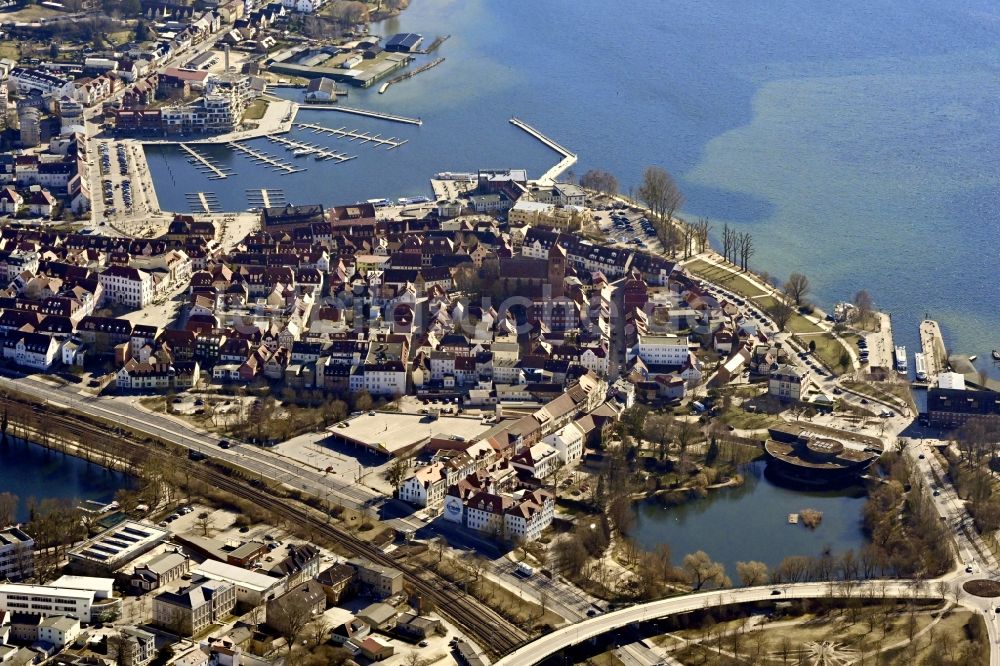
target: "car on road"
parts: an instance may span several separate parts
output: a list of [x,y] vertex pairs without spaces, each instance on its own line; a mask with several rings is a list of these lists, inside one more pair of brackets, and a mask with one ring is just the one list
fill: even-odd
[[587,618],[588,617],[594,617],[597,615],[597,611],[595,609],[591,608],[586,611]]
[[934,490],[933,492],[933,496],[937,497],[938,496],[941,494],[939,490]]
[[227,440],[221,440],[219,443],[219,447],[223,449],[229,449],[231,445],[229,441]]
[[923,454],[919,454],[917,458],[922,460],[925,459],[925,455]]
[[423,640],[418,643],[419,648],[420,647],[426,647],[429,645],[428,641],[424,640]]
[[781,594],[781,590],[775,589],[771,591],[771,594],[772,596]]
[[869,404],[869,400],[865,398],[861,398],[860,403],[863,405],[867,405]]
[[973,573],[973,569],[971,565],[965,567],[965,572],[970,574]]
[[836,395],[841,395],[843,392],[843,390],[838,387],[834,387],[832,392]]

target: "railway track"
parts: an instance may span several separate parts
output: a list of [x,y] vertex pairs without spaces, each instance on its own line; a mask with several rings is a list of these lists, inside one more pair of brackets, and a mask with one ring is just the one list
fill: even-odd
[[[0,403],[6,419],[15,424],[22,420],[18,418],[29,410],[36,420],[33,429],[43,424],[52,433],[65,434],[67,441],[75,439],[74,446],[83,443],[92,451],[121,454],[121,441],[140,447],[146,455],[159,458],[171,458],[175,464],[183,465],[190,476],[258,506],[301,526],[308,526],[312,531],[337,544],[350,554],[366,558],[378,564],[400,569],[413,592],[434,605],[437,610],[493,656],[503,656],[529,640],[528,634],[495,611],[431,571],[400,563],[376,547],[329,523],[320,512],[286,498],[277,497],[264,488],[253,487],[245,480],[231,476],[212,466],[189,461],[184,453],[184,448],[147,433],[144,441],[121,430],[119,424],[103,419],[64,414],[29,400],[0,395]],[[129,430],[138,433],[142,429],[130,425]]]

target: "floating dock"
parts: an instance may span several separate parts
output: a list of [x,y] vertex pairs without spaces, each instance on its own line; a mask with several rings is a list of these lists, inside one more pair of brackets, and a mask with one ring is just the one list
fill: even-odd
[[418,118],[414,118],[382,112],[356,108],[339,105],[309,105],[307,110],[327,110],[336,111],[380,119],[389,121],[415,125],[422,125],[422,120]]
[[317,160],[333,160],[339,162],[344,162],[356,158],[356,156],[352,156],[327,149],[317,145],[309,144],[294,140],[275,136],[267,136],[268,140],[283,146],[298,157],[307,156],[312,156]]
[[226,145],[233,150],[245,154],[252,160],[258,163],[267,165],[274,170],[283,172],[285,174],[297,173],[306,170],[303,168],[298,168],[281,159],[236,142],[231,142]]
[[190,157],[188,161],[196,166],[204,173],[210,173],[209,179],[225,179],[232,173],[227,170],[224,170],[216,165],[206,157],[196,151],[185,143],[179,143],[179,147],[187,153]]
[[407,138],[400,140],[395,137],[383,138],[381,134],[370,135],[368,132],[361,132],[354,130],[347,130],[346,126],[337,129],[333,129],[318,125],[307,123],[296,123],[295,127],[306,130],[310,130],[315,134],[323,134],[333,136],[339,138],[347,138],[351,141],[359,140],[362,143],[373,143],[380,146],[388,146],[390,150],[398,147],[408,142]]
[[545,135],[538,130],[516,117],[512,117],[509,122],[518,127],[537,139],[550,148],[563,156],[563,159],[553,167],[547,171],[539,178],[539,182],[548,183],[555,182],[556,178],[577,162],[577,155]]
[[221,208],[218,201],[216,194],[212,192],[202,192],[189,193],[185,194],[189,207],[192,211],[197,212],[209,213],[220,212]]
[[285,195],[283,190],[267,189],[250,189],[246,190],[247,199],[252,208],[268,208],[277,205],[282,205],[286,203]]

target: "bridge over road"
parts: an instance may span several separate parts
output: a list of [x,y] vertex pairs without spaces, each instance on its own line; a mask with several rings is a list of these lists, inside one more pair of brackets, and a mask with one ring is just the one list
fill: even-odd
[[[493,666],[530,666],[569,647],[632,624],[665,618],[673,615],[726,605],[791,599],[856,598],[887,599],[942,599],[941,584],[930,582],[920,585],[911,580],[878,580],[852,583],[820,582],[718,590],[659,600],[626,608],[567,626],[536,639],[495,662]],[[1000,666],[1000,652],[997,648],[997,626],[989,601],[967,596],[959,599],[959,604],[985,613],[991,644],[991,666]],[[949,587],[954,583],[946,581]]]

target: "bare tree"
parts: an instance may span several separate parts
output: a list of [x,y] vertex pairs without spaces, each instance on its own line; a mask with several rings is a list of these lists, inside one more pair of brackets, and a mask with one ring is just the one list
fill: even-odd
[[802,305],[803,300],[810,290],[810,284],[808,279],[805,275],[796,272],[791,274],[784,286],[784,292],[794,303],[797,307]]
[[783,300],[776,299],[774,303],[769,306],[766,310],[769,317],[773,320],[780,331],[784,331],[794,314],[794,309],[790,304]]
[[0,495],[0,528],[12,525],[16,522],[17,510],[19,503],[19,499],[16,494],[9,492],[2,492]]
[[608,172],[600,170],[589,170],[580,177],[580,184],[583,188],[594,190],[612,196],[618,195],[619,187],[618,182],[614,175]]
[[202,536],[207,536],[213,525],[213,520],[208,512],[200,512],[195,521],[195,527],[201,531]]
[[857,292],[854,297],[854,304],[856,308],[856,319],[863,324],[867,324],[874,312],[874,302],[870,294],[866,290],[862,289]]
[[769,581],[768,568],[765,563],[757,561],[740,561],[736,563],[737,574],[743,586],[748,587],[765,584]]
[[385,480],[389,482],[396,491],[409,474],[410,462],[409,458],[400,457],[395,459],[383,473]]
[[708,238],[711,227],[710,221],[706,218],[700,218],[695,224],[695,235],[698,247],[698,251],[703,253],[707,249],[708,243]]
[[724,259],[728,261],[733,251],[734,239],[735,231],[726,223],[724,223],[722,234],[722,254]]
[[738,256],[740,268],[744,271],[748,270],[749,262],[750,258],[754,255],[755,251],[752,235],[748,232],[744,232],[737,235]]
[[725,574],[724,566],[720,563],[712,561],[706,552],[700,550],[685,556],[682,563],[682,567],[688,577],[689,582],[695,591],[708,587],[727,587],[732,583]]
[[288,650],[290,651],[313,618],[313,605],[303,585],[268,603],[267,612],[267,624],[278,632],[286,640]]
[[639,198],[647,205],[658,222],[662,240],[668,253],[674,253],[674,236],[671,223],[675,211],[683,204],[684,198],[671,175],[666,170],[659,167],[651,166],[645,170],[642,184],[638,191]]

